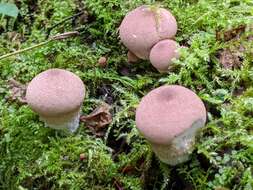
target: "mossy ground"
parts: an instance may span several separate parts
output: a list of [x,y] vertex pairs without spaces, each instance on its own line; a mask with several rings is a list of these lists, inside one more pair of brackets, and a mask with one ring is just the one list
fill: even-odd
[[[217,40],[216,31],[224,31],[243,25],[251,26],[253,14],[253,2],[249,0],[169,0],[161,1],[135,0],[131,1],[115,0],[15,0],[16,4],[20,10],[20,14],[16,20],[5,17],[0,22],[0,56],[20,48],[25,48],[46,40],[48,33],[51,35],[76,30],[80,32],[80,36],[50,43],[42,47],[0,61],[0,189],[8,190],[25,189],[130,189],[134,190],[145,189],[166,189],[181,190],[185,189],[248,190],[253,189],[253,85],[252,42],[249,38],[250,30],[244,31],[239,38],[228,40]],[[208,111],[208,124],[200,133],[196,147],[189,162],[174,167],[170,167],[159,162],[144,139],[140,136],[135,127],[134,110],[143,96],[152,89],[165,84],[178,84],[186,86],[196,92],[204,101]],[[66,135],[52,129],[44,128],[37,115],[26,106],[10,100],[7,80],[13,78],[23,83],[29,82],[36,74],[53,67],[63,68],[78,74],[87,86],[87,94],[83,108],[83,113],[88,114],[103,101],[112,105],[113,122],[106,129],[104,137],[95,137],[83,123],[74,135]],[[174,71],[166,74],[159,74],[149,63],[144,61],[138,64],[128,65],[126,58],[126,48],[119,42],[117,29],[124,15],[130,10],[144,3],[149,4],[158,4],[171,10],[177,19],[179,28],[176,40],[182,45],[187,46],[182,51],[180,60],[176,61]],[[235,49],[240,44],[245,47],[240,56],[240,66],[230,69],[224,69],[218,58],[219,52],[226,48]],[[100,56],[108,56],[108,67],[102,68],[97,65],[97,61]],[[52,28],[50,28],[66,18],[74,15],[83,10],[85,15],[76,17]],[[85,154],[85,159],[80,161],[79,154]]]

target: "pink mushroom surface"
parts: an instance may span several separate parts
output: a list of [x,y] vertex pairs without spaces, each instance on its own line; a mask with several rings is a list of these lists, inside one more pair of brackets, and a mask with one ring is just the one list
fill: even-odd
[[161,72],[165,72],[169,70],[168,69],[171,63],[173,58],[179,58],[178,47],[177,43],[173,40],[166,39],[166,40],[159,41],[151,50],[150,55],[150,61],[153,66],[159,71]]
[[132,52],[138,57],[142,59],[149,59],[149,54],[151,49],[158,41],[174,37],[177,31],[177,25],[176,20],[172,14],[167,10],[163,8],[157,8],[157,10],[153,10],[150,6],[144,5],[133,10],[126,15],[121,24],[119,28],[120,38],[123,44]]

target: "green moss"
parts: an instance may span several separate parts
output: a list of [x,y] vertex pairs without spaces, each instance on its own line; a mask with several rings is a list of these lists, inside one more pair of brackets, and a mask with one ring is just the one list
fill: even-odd
[[[249,24],[253,14],[252,10],[253,2],[246,0],[220,1],[192,0],[188,1],[176,0],[172,1],[168,0],[160,2],[140,0],[129,1],[111,0],[103,0],[61,1],[57,0],[47,1],[38,0],[32,1],[19,1],[20,16],[15,20],[6,17],[0,25],[0,30],[4,30],[0,37],[0,56],[20,48],[26,48],[46,40],[49,29],[64,19],[82,11],[87,11],[87,22],[79,17],[65,22],[57,26],[50,31],[50,35],[79,29],[80,36],[50,43],[45,46],[0,61],[0,189],[113,189],[117,188],[130,189],[183,189],[187,187],[201,190],[205,189],[226,188],[237,190],[245,190],[252,189],[253,183],[253,143],[252,138],[253,92],[252,41],[247,39],[251,32],[245,32],[240,39],[225,42],[217,41],[216,36],[216,31],[225,30],[244,24]],[[181,84],[195,91],[205,103],[208,110],[208,124],[201,132],[198,138],[198,143],[190,161],[173,168],[160,163],[153,155],[149,145],[139,134],[135,126],[134,111],[140,100],[149,90],[164,84]],[[95,137],[85,126],[81,125],[77,133],[72,135],[46,128],[37,115],[26,106],[11,102],[8,97],[10,93],[7,87],[7,80],[13,78],[27,84],[33,77],[42,71],[54,67],[68,69],[81,77],[87,87],[87,97],[82,109],[87,114],[103,101],[107,101],[110,95],[113,115],[113,121],[105,131],[105,136],[101,138]],[[177,19],[179,28],[176,39],[179,43],[186,46],[181,52],[181,59],[175,61],[174,70],[168,74],[160,74],[146,61],[128,66],[126,59],[126,49],[119,42],[117,30],[124,15],[130,10],[144,3],[152,5],[157,4],[171,10]],[[217,57],[217,53],[224,48],[237,48],[240,43],[246,47],[241,56],[242,60],[239,68],[230,70],[223,68]],[[108,57],[108,64],[106,68],[100,68],[97,64],[98,58],[104,55]],[[21,36],[15,39],[9,36],[12,30]],[[105,86],[110,91],[106,94],[98,91]],[[80,161],[79,154],[85,154],[85,159]],[[120,71],[127,70],[125,77]],[[235,93],[242,89],[241,95]]]

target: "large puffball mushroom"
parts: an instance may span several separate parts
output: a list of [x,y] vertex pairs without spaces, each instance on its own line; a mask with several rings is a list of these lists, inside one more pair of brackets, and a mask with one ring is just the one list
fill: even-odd
[[150,61],[153,66],[159,71],[161,72],[165,72],[168,71],[169,66],[171,65],[173,57],[174,58],[179,58],[178,46],[176,42],[173,40],[166,39],[166,40],[159,41],[156,45],[153,46],[150,53]]
[[45,122],[47,126],[56,129],[66,129],[73,132],[77,129],[79,125],[79,121],[81,106],[83,102],[85,95],[85,87],[82,81],[79,77],[72,73],[68,71],[61,69],[50,69],[41,73],[31,80],[27,88],[26,97],[28,104],[32,110],[39,114],[41,120]]
[[149,59],[149,54],[151,49],[155,44],[161,40],[170,38],[174,37],[177,31],[177,24],[176,20],[172,14],[167,10],[163,8],[154,8],[150,6],[144,5],[129,12],[124,18],[119,28],[119,32],[120,38],[123,44],[133,53],[138,57],[142,59]]
[[184,87],[176,85],[166,85],[153,90],[143,97],[136,111],[136,124],[139,131],[150,143],[153,150],[160,160],[163,162],[173,166],[188,160],[190,155],[194,148],[196,132],[205,125],[206,119],[206,110],[204,105],[200,98],[192,91]]

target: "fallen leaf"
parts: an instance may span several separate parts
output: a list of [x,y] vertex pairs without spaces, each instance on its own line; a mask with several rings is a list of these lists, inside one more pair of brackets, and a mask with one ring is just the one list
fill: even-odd
[[235,96],[239,96],[242,95],[245,90],[245,87],[241,86],[238,86],[237,89],[236,89],[231,93]]
[[10,16],[16,18],[18,16],[19,12],[19,10],[15,4],[11,3],[0,3],[0,14]]
[[8,40],[12,42],[10,43],[12,43],[14,48],[16,49],[20,49],[21,48],[21,44],[23,40],[24,42],[24,36],[21,34],[14,31],[10,32],[7,32],[6,35]]
[[236,38],[240,38],[239,37],[243,32],[245,32],[246,28],[246,25],[241,25],[237,27],[229,30],[223,31],[216,31],[216,40],[219,41],[228,41]]
[[228,49],[225,49],[220,52],[219,59],[222,66],[226,69],[228,69],[239,68],[242,62],[240,60],[239,54],[237,52],[231,51],[231,50],[227,48]]
[[[253,52],[251,51],[251,47],[249,47],[245,44],[241,42],[246,41],[251,42],[253,39],[252,33],[253,33],[253,26],[247,27],[247,33],[246,31],[246,27],[247,26],[243,25],[242,26],[226,32],[224,33],[225,41],[232,39],[233,39],[233,41],[230,45],[230,46],[220,51],[219,50],[218,57],[221,64],[225,69],[229,69],[240,68],[241,65],[243,61],[243,57],[245,53],[250,51],[253,56]],[[245,31],[245,35],[240,35]],[[220,37],[216,37],[219,39],[222,38],[218,35]]]
[[96,135],[97,136],[103,136],[104,133],[100,131],[112,122],[112,116],[110,112],[110,107],[108,104],[104,103],[98,107],[90,114],[86,116],[82,116],[81,115],[80,120],[86,124],[89,129],[91,129],[92,133]]
[[127,174],[131,173],[136,170],[134,166],[128,165],[126,166],[123,168],[122,168],[120,172],[123,174]]
[[10,79],[8,82],[8,84],[10,92],[10,96],[9,98],[13,101],[17,101],[21,103],[22,104],[26,104],[27,102],[25,97],[26,91],[27,86],[13,79]]

